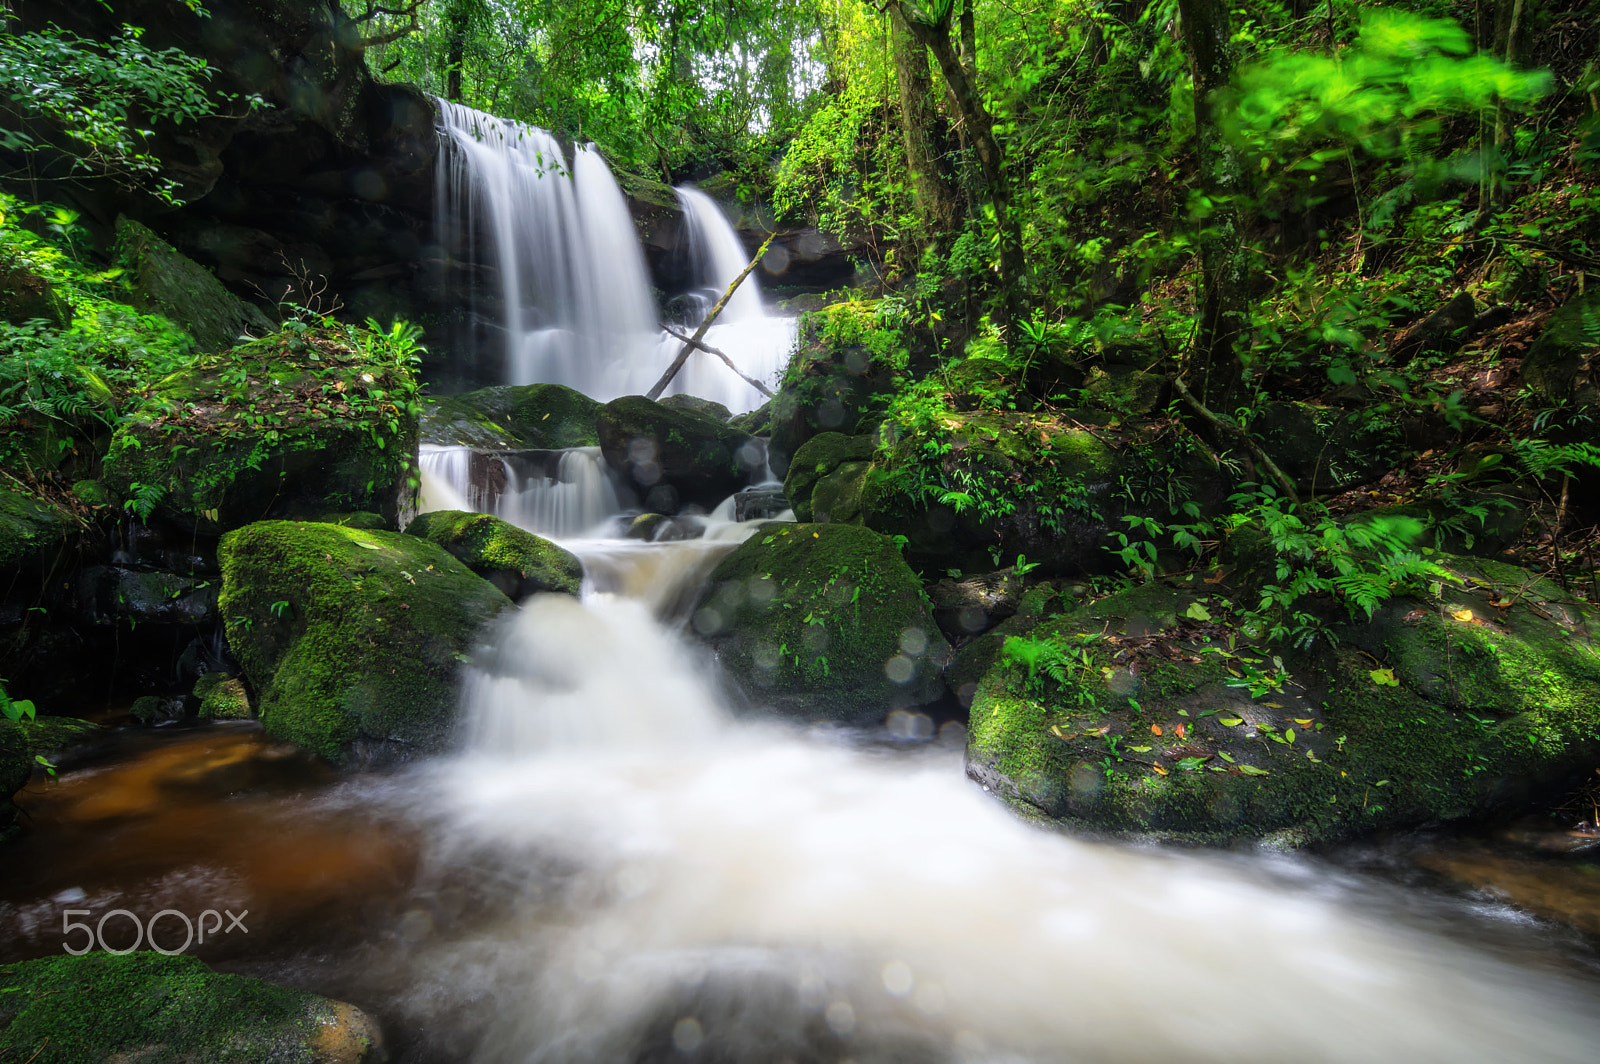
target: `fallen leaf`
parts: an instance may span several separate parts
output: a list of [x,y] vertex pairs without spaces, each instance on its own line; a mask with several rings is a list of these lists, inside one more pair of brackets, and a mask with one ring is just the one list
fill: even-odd
[[1219,751],[1218,754],[1222,759],[1230,764],[1236,763],[1234,757],[1228,753],[1223,751]]
[[1399,686],[1399,683],[1392,669],[1376,669],[1369,671],[1369,675],[1375,684],[1387,686]]
[[1410,611],[1403,616],[1403,621],[1407,623],[1416,623],[1424,619],[1428,616],[1428,611],[1422,608],[1418,608]]
[[1460,610],[1454,610],[1450,611],[1450,615],[1456,620],[1464,622],[1471,622],[1474,617],[1472,609],[1462,609]]
[[1284,733],[1284,741],[1288,744],[1292,745],[1295,741],[1296,733],[1293,728],[1287,728]]
[[1281,704],[1269,702],[1262,703],[1262,705],[1266,707],[1278,709],[1284,708]]
[[1186,737],[1186,728],[1184,724],[1180,722],[1173,729],[1175,736],[1181,739]]
[[1228,575],[1229,571],[1220,569],[1210,576],[1203,577],[1203,582],[1210,584],[1219,584]]
[[1185,616],[1191,619],[1202,621],[1208,621],[1212,620],[1212,616],[1203,604],[1199,602],[1193,602],[1185,612]]
[[1238,717],[1224,718],[1219,717],[1218,722],[1227,727],[1235,727],[1244,723],[1243,719]]
[[1165,776],[1169,775],[1169,771],[1165,768],[1159,765],[1152,764],[1151,766],[1155,772],[1162,776]]
[[1151,732],[1156,735],[1159,736],[1163,734],[1163,730],[1159,724],[1152,724],[1150,727]]
[[1314,722],[1310,719],[1302,719],[1296,718],[1293,719],[1294,723],[1304,726],[1309,726]]
[[1270,774],[1268,770],[1248,765],[1239,765],[1238,768],[1245,774],[1255,776],[1264,776]]

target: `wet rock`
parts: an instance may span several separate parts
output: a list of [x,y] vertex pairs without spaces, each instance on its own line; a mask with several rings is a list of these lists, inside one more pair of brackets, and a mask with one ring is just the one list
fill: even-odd
[[42,1064],[76,1064],[80,1062],[136,1061],[165,1064],[199,1060],[238,1064],[267,1060],[312,1064],[376,1064],[387,1059],[378,1027],[354,1006],[256,979],[215,972],[194,957],[139,951],[122,955],[94,952],[79,956],[56,956],[10,964],[0,971],[0,991],[6,1003],[0,1010],[0,1056]]
[[920,584],[891,540],[856,525],[767,525],[715,568],[691,618],[694,630],[714,649],[728,674],[746,689],[755,705],[801,721],[881,722],[891,709],[933,702],[942,692],[939,675],[949,648],[934,622]]
[[671,518],[666,515],[653,513],[645,513],[637,516],[631,520],[625,534],[626,538],[648,542],[654,541],[656,534],[664,524],[670,523]]
[[1002,359],[980,356],[969,356],[958,361],[947,371],[946,378],[958,397],[957,401],[965,410],[984,405],[1002,406],[1016,393],[1016,380],[1019,376]]
[[241,678],[221,673],[214,672],[202,675],[193,687],[192,696],[199,701],[198,715],[201,719],[244,720],[252,719],[254,715],[247,687]]
[[223,571],[221,606],[229,641],[257,698],[256,707],[265,730],[341,764],[395,760],[442,748],[451,729],[458,701],[458,671],[476,644],[481,627],[512,603],[504,594],[437,545],[418,536],[310,523],[270,521],[250,525],[224,536],[218,549]]
[[13,832],[16,819],[19,810],[12,797],[27,784],[32,775],[34,760],[20,731],[10,720],[0,718],[0,841],[7,839]]
[[771,413],[772,404],[770,400],[757,409],[734,417],[728,423],[731,427],[752,435],[762,435],[770,433]]
[[775,488],[751,488],[739,492],[735,496],[734,516],[736,521],[741,522],[756,520],[775,519],[790,509],[788,501],[782,490]]
[[453,511],[434,511],[418,515],[406,528],[406,533],[436,543],[515,601],[543,591],[578,595],[582,582],[582,565],[576,556],[553,543],[488,514]]
[[114,505],[114,500],[111,495],[99,481],[93,480],[79,480],[72,485],[73,494],[86,505],[95,508],[104,507]]
[[76,584],[78,609],[85,620],[94,625],[110,625],[121,622],[199,626],[215,621],[218,587],[213,579],[161,570],[139,570],[118,566],[92,566],[79,571]]
[[600,444],[595,419],[601,405],[576,390],[557,384],[537,384],[525,386],[499,386],[430,401],[424,409],[421,428],[425,443],[492,450],[559,449]]
[[184,699],[178,698],[170,698],[152,695],[145,695],[135,700],[130,708],[130,715],[141,724],[150,727],[172,724],[183,720],[186,715]]
[[702,414],[671,408],[637,395],[617,399],[601,408],[598,418],[600,445],[607,462],[635,487],[652,510],[675,513],[683,504],[695,503],[709,510],[746,485],[752,469],[760,469],[760,454],[747,446],[749,435]]
[[966,641],[992,628],[1016,613],[1024,590],[1024,581],[1012,568],[961,580],[947,578],[939,580],[930,591],[935,619],[944,633],[953,641]]
[[1592,765],[1600,747],[1600,662],[1593,635],[1599,617],[1559,587],[1511,565],[1441,554],[1440,596],[1400,595],[1379,605],[1370,620],[1325,615],[1336,644],[1322,639],[1310,647],[1251,642],[1251,633],[1215,624],[1237,608],[1203,585],[1153,583],[1080,608],[1034,627],[1014,655],[999,654],[976,688],[968,753],[968,773],[1003,796],[1066,823],[1200,842],[1258,839],[1289,846],[1518,808],[1540,786]]
[[128,265],[131,302],[143,312],[161,314],[182,325],[206,353],[226,350],[244,338],[269,334],[275,326],[259,309],[239,299],[226,289],[211,272],[180,253],[144,225],[126,217],[116,219],[116,255]]
[[105,462],[103,481],[114,493],[186,533],[215,534],[267,517],[359,510],[379,513],[392,528],[410,480],[418,432],[415,408],[406,409],[406,395],[416,386],[409,368],[384,359],[379,344],[370,349],[341,328],[292,326],[160,381],[149,398],[118,428]]
[[1554,313],[1522,362],[1522,377],[1540,398],[1555,404],[1596,402],[1600,387],[1600,289],[1595,289],[1568,302]]
[[[870,435],[848,436],[834,432],[824,432],[811,437],[795,453],[789,464],[783,488],[799,520],[848,523],[857,519],[860,512],[860,487],[850,488],[864,476],[877,449],[876,439]],[[812,497],[825,479],[832,482],[823,491],[824,500],[820,515]]]
[[0,488],[0,571],[14,570],[27,565],[37,564],[56,554],[62,547],[76,523],[69,515],[46,501]]

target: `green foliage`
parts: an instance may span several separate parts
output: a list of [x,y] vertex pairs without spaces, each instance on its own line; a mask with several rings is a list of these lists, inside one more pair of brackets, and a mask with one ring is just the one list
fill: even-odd
[[104,176],[176,204],[179,184],[161,173],[161,162],[147,148],[151,132],[140,125],[147,122],[192,123],[216,113],[218,104],[237,100],[228,94],[208,95],[205,84],[216,71],[200,59],[175,48],[154,51],[142,42],[143,29],[124,25],[121,36],[108,40],[89,40],[55,27],[39,32],[22,34],[0,33],[0,90],[24,119],[19,127],[0,129],[0,147],[13,151],[35,152],[59,135],[69,145],[65,175],[30,169],[31,181]]
[[33,720],[36,716],[36,708],[33,702],[29,700],[13,700],[4,685],[9,681],[0,678],[0,713],[9,721],[16,722],[24,719]]

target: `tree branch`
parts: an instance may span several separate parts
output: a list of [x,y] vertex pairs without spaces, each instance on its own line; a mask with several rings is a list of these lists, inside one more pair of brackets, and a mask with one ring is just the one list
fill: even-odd
[[696,339],[686,335],[663,323],[662,329],[670,335],[700,350],[717,357],[746,382],[770,399],[775,397],[773,392],[761,382],[746,375],[740,371],[727,354]]
[[651,401],[657,399],[688,358],[693,344],[703,339],[706,332],[730,300],[734,293],[762,259],[775,236],[774,232],[768,236],[744,270],[737,276],[700,324],[691,340],[685,344],[676,358],[663,375],[646,395]]
[[1180,377],[1174,375],[1171,379],[1175,391],[1213,430],[1240,441],[1252,455],[1278,483],[1289,500],[1298,505],[1300,501],[1294,484],[1246,431],[1231,419],[1215,414],[1191,393]]

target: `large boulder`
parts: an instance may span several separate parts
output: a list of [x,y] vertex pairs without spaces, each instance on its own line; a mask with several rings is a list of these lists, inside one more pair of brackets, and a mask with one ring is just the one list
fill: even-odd
[[797,519],[804,522],[843,523],[859,522],[861,488],[877,449],[876,440],[870,435],[848,436],[835,432],[824,432],[812,437],[799,447],[790,461],[784,483],[784,493],[794,510]]
[[1554,404],[1595,402],[1600,391],[1600,308],[1600,289],[1594,289],[1565,304],[1550,317],[1543,332],[1529,350],[1522,364],[1522,374],[1525,381],[1541,399]]
[[597,418],[600,444],[607,462],[634,486],[650,511],[672,513],[687,502],[711,509],[746,484],[752,471],[761,468],[762,455],[748,434],[697,412],[669,407],[641,396],[625,396],[604,405]]
[[9,572],[50,557],[62,546],[78,524],[70,514],[48,501],[0,488],[0,572]]
[[104,464],[104,484],[143,513],[153,513],[187,531],[213,534],[269,517],[361,510],[381,513],[392,528],[414,477],[418,424],[417,385],[409,364],[378,335],[359,329],[291,322],[279,331],[163,379],[117,431]]
[[1321,640],[1310,650],[1253,641],[1263,636],[1225,596],[1198,582],[1147,584],[1043,622],[1002,650],[976,687],[968,752],[968,773],[1012,801],[1064,823],[1206,843],[1251,839],[1297,845],[1519,807],[1532,790],[1589,770],[1600,751],[1600,658],[1592,632],[1599,616],[1559,587],[1514,567],[1478,559],[1436,555],[1445,572],[1435,594],[1401,595],[1380,604],[1370,620],[1325,619],[1337,641]]
[[500,591],[435,544],[417,536],[306,522],[269,521],[249,525],[223,536],[219,548],[223,582],[220,604],[229,641],[256,696],[256,708],[265,730],[340,763],[394,760],[441,748],[449,736],[458,698],[458,668],[469,656],[482,626],[512,604]]
[[943,693],[939,673],[949,649],[935,622],[919,583],[890,539],[854,525],[774,524],[757,533],[716,566],[693,614],[693,627],[717,653],[727,673],[743,686],[757,705],[801,721],[879,722],[894,708],[933,702]]
[[580,559],[562,547],[489,514],[454,511],[433,511],[419,515],[405,528],[407,533],[436,543],[515,601],[536,593],[551,592],[578,595],[584,577]]
[[495,386],[460,395],[433,399],[425,406],[422,417],[422,437],[426,443],[489,450],[559,449],[600,444],[595,422],[600,403],[564,385],[546,383],[523,386]]
[[72,319],[72,306],[55,289],[49,280],[20,264],[14,264],[0,269],[0,320],[17,326],[31,320],[41,319],[58,328],[65,328]]
[[230,293],[210,271],[183,255],[141,223],[120,215],[116,224],[116,255],[128,270],[131,301],[141,312],[162,314],[185,327],[203,351],[214,352],[229,349],[243,337],[266,335],[275,326],[261,311]]
[[9,964],[0,970],[0,1058],[43,1064],[82,1064],[117,1061],[169,1064],[202,1060],[219,1064],[250,1064],[268,1060],[292,1064],[374,1064],[387,1059],[378,1026],[352,1005],[248,977],[215,972],[197,958],[145,950],[117,955],[97,951],[78,956],[54,956]]

